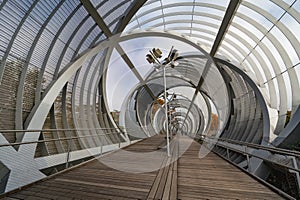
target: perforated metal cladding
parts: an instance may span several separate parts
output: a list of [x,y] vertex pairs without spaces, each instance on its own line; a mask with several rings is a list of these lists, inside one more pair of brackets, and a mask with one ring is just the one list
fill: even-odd
[[[74,1],[5,1],[0,3],[1,15],[1,21],[0,50],[2,83],[6,85],[1,84],[3,94],[11,96],[9,97],[3,96],[3,107],[0,115],[6,116],[1,129],[18,129],[26,128],[26,124],[31,120],[28,117],[34,105],[38,104],[43,97],[45,91],[47,91],[56,80],[59,75],[80,53],[106,38],[101,30],[87,12],[78,0]],[[104,56],[100,53],[92,65],[81,70],[79,75],[72,78],[55,102],[52,118],[47,118],[44,128],[61,128],[100,127],[98,120],[94,120],[98,115],[97,111],[102,112],[94,99],[98,99],[97,85],[101,76],[100,70],[98,66],[98,61]],[[105,9],[106,13],[103,17],[108,26],[114,30],[119,21],[130,6],[132,2],[128,1],[119,2],[103,1],[104,2],[96,1],[95,8],[101,10]],[[63,152],[67,150],[67,142],[57,142],[63,144],[59,145],[54,145],[55,151],[50,150],[51,154],[59,152]],[[47,137],[52,139],[65,137],[69,134],[76,136],[77,132],[71,131],[71,133],[67,132],[54,133],[55,137]],[[77,110],[81,112],[80,126],[74,122]],[[7,135],[10,142],[14,142],[16,136],[13,134]],[[74,148],[79,150],[81,147],[77,140]],[[77,104],[78,108],[74,108],[76,99],[80,100]],[[110,127],[109,120],[102,125]],[[13,67],[12,63],[19,63],[17,68]],[[116,138],[112,142],[117,142]],[[77,99],[74,94],[78,95]],[[17,120],[15,116],[19,116]]]
[[230,139],[248,142],[258,143],[262,140],[263,134],[262,128],[263,124],[261,108],[257,100],[257,98],[252,88],[243,79],[237,72],[233,71],[224,65],[223,68],[230,77],[231,79],[230,83],[232,95],[232,108],[231,115],[228,127],[225,131],[222,137]]

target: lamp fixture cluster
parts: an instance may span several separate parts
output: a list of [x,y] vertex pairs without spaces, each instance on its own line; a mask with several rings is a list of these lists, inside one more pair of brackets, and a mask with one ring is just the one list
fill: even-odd
[[169,64],[171,68],[177,67],[179,63],[175,61],[177,59],[179,54],[177,49],[174,49],[173,45],[167,57],[161,62],[159,59],[162,58],[162,51],[158,48],[154,48],[148,52],[150,52],[151,53],[146,55],[146,59],[150,64],[154,64],[154,66],[157,70],[158,69],[162,66],[165,66]]
[[[171,155],[170,151],[169,124],[168,108],[167,101],[168,101],[167,97],[168,97],[166,81],[166,67],[170,66],[172,68],[176,67],[179,63],[175,61],[178,57],[178,50],[174,49],[173,45],[167,57],[161,62],[162,61],[158,60],[162,58],[162,51],[158,48],[154,48],[148,52],[150,52],[151,53],[146,55],[146,59],[149,63],[153,65],[156,70],[160,70],[158,69],[161,68],[163,69],[164,90],[164,98],[165,116],[166,133],[167,147],[167,154],[169,158]],[[173,94],[171,98],[174,98]]]

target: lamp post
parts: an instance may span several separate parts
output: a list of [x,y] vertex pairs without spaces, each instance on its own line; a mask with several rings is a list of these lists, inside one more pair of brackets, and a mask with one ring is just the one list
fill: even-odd
[[146,55],[146,59],[150,64],[154,64],[154,67],[158,70],[159,68],[163,68],[163,72],[164,90],[164,101],[165,111],[165,115],[166,121],[165,119],[166,126],[167,148],[167,154],[169,158],[171,156],[170,151],[170,147],[169,128],[168,111],[167,98],[167,94],[166,75],[166,68],[167,66],[171,66],[173,68],[177,65],[179,64],[175,62],[175,61],[178,56],[178,52],[172,45],[172,47],[169,53],[168,57],[165,58],[162,62],[159,60],[162,56],[162,53],[160,49],[158,48],[153,48],[152,51],[148,51],[151,53]]

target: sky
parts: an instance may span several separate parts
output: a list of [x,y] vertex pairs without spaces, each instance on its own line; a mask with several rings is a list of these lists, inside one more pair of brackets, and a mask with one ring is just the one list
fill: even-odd
[[[154,69],[153,66],[146,61],[146,56],[152,48],[159,48],[163,51],[163,56],[167,56],[172,45],[181,53],[193,51],[197,51],[195,48],[182,42],[167,38],[148,37],[146,38],[142,38],[136,39],[129,41],[124,42],[120,44],[127,54],[130,59],[133,63],[140,74],[144,78],[146,74],[150,71]],[[107,94],[110,110],[119,110],[124,100],[130,89],[138,83],[138,80],[135,76],[130,70],[127,65],[116,51],[114,51],[111,58],[110,64],[108,68],[107,77],[107,82],[106,86]]]

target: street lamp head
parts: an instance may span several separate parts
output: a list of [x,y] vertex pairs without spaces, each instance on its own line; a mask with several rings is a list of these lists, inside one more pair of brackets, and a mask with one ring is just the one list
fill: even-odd
[[162,65],[167,65],[170,61],[169,57],[168,57],[164,59],[162,63]]
[[156,58],[161,58],[162,57],[162,53],[160,49],[158,48],[154,48],[153,47],[152,52]]
[[151,54],[147,54],[146,57],[146,59],[150,64],[155,63],[155,60]]
[[178,66],[179,63],[174,61],[178,58],[178,56],[179,54],[177,49],[172,49],[174,48],[173,45],[170,51],[168,56],[161,62],[159,60],[162,56],[162,51],[158,48],[154,48],[150,51],[149,52],[151,53],[146,55],[146,60],[151,64],[153,64],[156,70],[156,71],[162,66],[170,65],[173,68],[177,66]]
[[161,66],[160,64],[156,63],[154,63],[153,66],[157,72],[158,72]]
[[175,61],[177,58],[179,54],[178,55],[178,50],[174,49],[171,51],[170,57],[170,61]]
[[148,51],[151,53],[146,55],[146,59],[151,65],[152,63],[157,72],[160,67],[164,68],[163,69],[164,91],[164,101],[166,125],[167,145],[167,153],[169,158],[170,156],[169,138],[168,115],[168,107],[167,103],[168,97],[166,83],[166,70],[167,65],[170,65],[172,68],[178,65],[177,61],[176,63],[175,61],[178,56],[178,50],[174,49],[173,50],[173,45],[172,47],[167,58],[164,59],[162,63],[160,62],[161,61],[158,59],[162,57],[162,53],[160,49],[156,48],[153,48],[152,51]]
[[171,61],[170,64],[171,67],[173,68],[178,66],[180,64],[176,61]]

